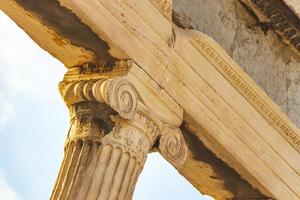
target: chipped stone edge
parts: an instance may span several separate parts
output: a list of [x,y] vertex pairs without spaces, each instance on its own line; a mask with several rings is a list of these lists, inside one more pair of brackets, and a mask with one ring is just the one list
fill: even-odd
[[293,51],[300,55],[300,20],[298,16],[294,12],[284,1],[280,0],[239,0],[246,4],[258,17],[261,21],[262,16],[269,21],[274,28],[276,32],[281,38],[284,43],[291,47]]

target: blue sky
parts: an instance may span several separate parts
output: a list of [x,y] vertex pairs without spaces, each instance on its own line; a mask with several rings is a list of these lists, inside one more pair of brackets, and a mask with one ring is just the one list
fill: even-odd
[[[0,116],[0,200],[39,200],[48,199],[57,175],[59,166],[63,156],[63,147],[69,124],[69,118],[68,111],[61,98],[57,89],[57,85],[65,73],[65,69],[63,65],[40,48],[20,29],[7,17],[0,10]],[[139,178],[134,195],[134,200],[207,200],[212,198],[203,196],[190,184],[182,177],[177,172],[174,168],[157,154],[150,154],[146,163],[144,170]]]

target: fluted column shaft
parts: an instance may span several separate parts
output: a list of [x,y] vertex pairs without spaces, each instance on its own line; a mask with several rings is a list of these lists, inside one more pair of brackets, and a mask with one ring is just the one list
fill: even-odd
[[65,156],[53,192],[51,196],[51,200],[120,200],[131,199],[135,184],[142,169],[148,153],[152,147],[153,143],[141,127],[129,120],[125,120],[117,115],[110,108],[105,105],[94,102],[85,102],[76,104],[70,107],[71,113],[71,126],[66,143]]

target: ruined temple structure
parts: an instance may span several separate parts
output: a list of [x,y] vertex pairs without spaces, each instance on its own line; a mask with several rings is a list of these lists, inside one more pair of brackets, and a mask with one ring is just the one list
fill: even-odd
[[108,0],[0,0],[0,9],[12,19],[41,47],[63,63],[68,70],[59,86],[59,90],[70,112],[71,125],[65,145],[65,155],[50,200],[124,200],[131,199],[137,179],[150,152],[158,152],[201,192],[217,199],[261,199],[300,200],[300,113],[300,0],[172,0]]

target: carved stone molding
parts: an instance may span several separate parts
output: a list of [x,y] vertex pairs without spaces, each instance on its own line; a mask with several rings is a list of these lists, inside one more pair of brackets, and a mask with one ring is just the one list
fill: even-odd
[[89,63],[84,64],[84,65],[71,68],[69,68],[67,72],[64,76],[64,80],[68,82],[69,81],[87,80],[103,78],[104,77],[122,76],[126,74],[130,69],[133,63],[132,60],[128,59],[129,60],[117,60],[109,62],[109,63],[105,62],[101,62],[101,64]]
[[235,70],[240,68],[236,63],[230,62],[230,59],[227,60],[218,55],[218,51],[205,39],[203,37],[199,38],[195,38],[192,43],[216,68],[249,102],[251,104],[256,108],[258,112],[262,114],[279,133],[300,153],[300,140],[299,133],[296,131],[298,130],[293,124],[289,123],[289,120],[281,115],[279,109],[273,109],[278,107],[272,101],[264,99],[260,93],[259,95],[250,83],[249,85],[249,80],[245,81],[241,75]]
[[151,0],[151,1],[157,8],[168,20],[172,21],[172,0]]

